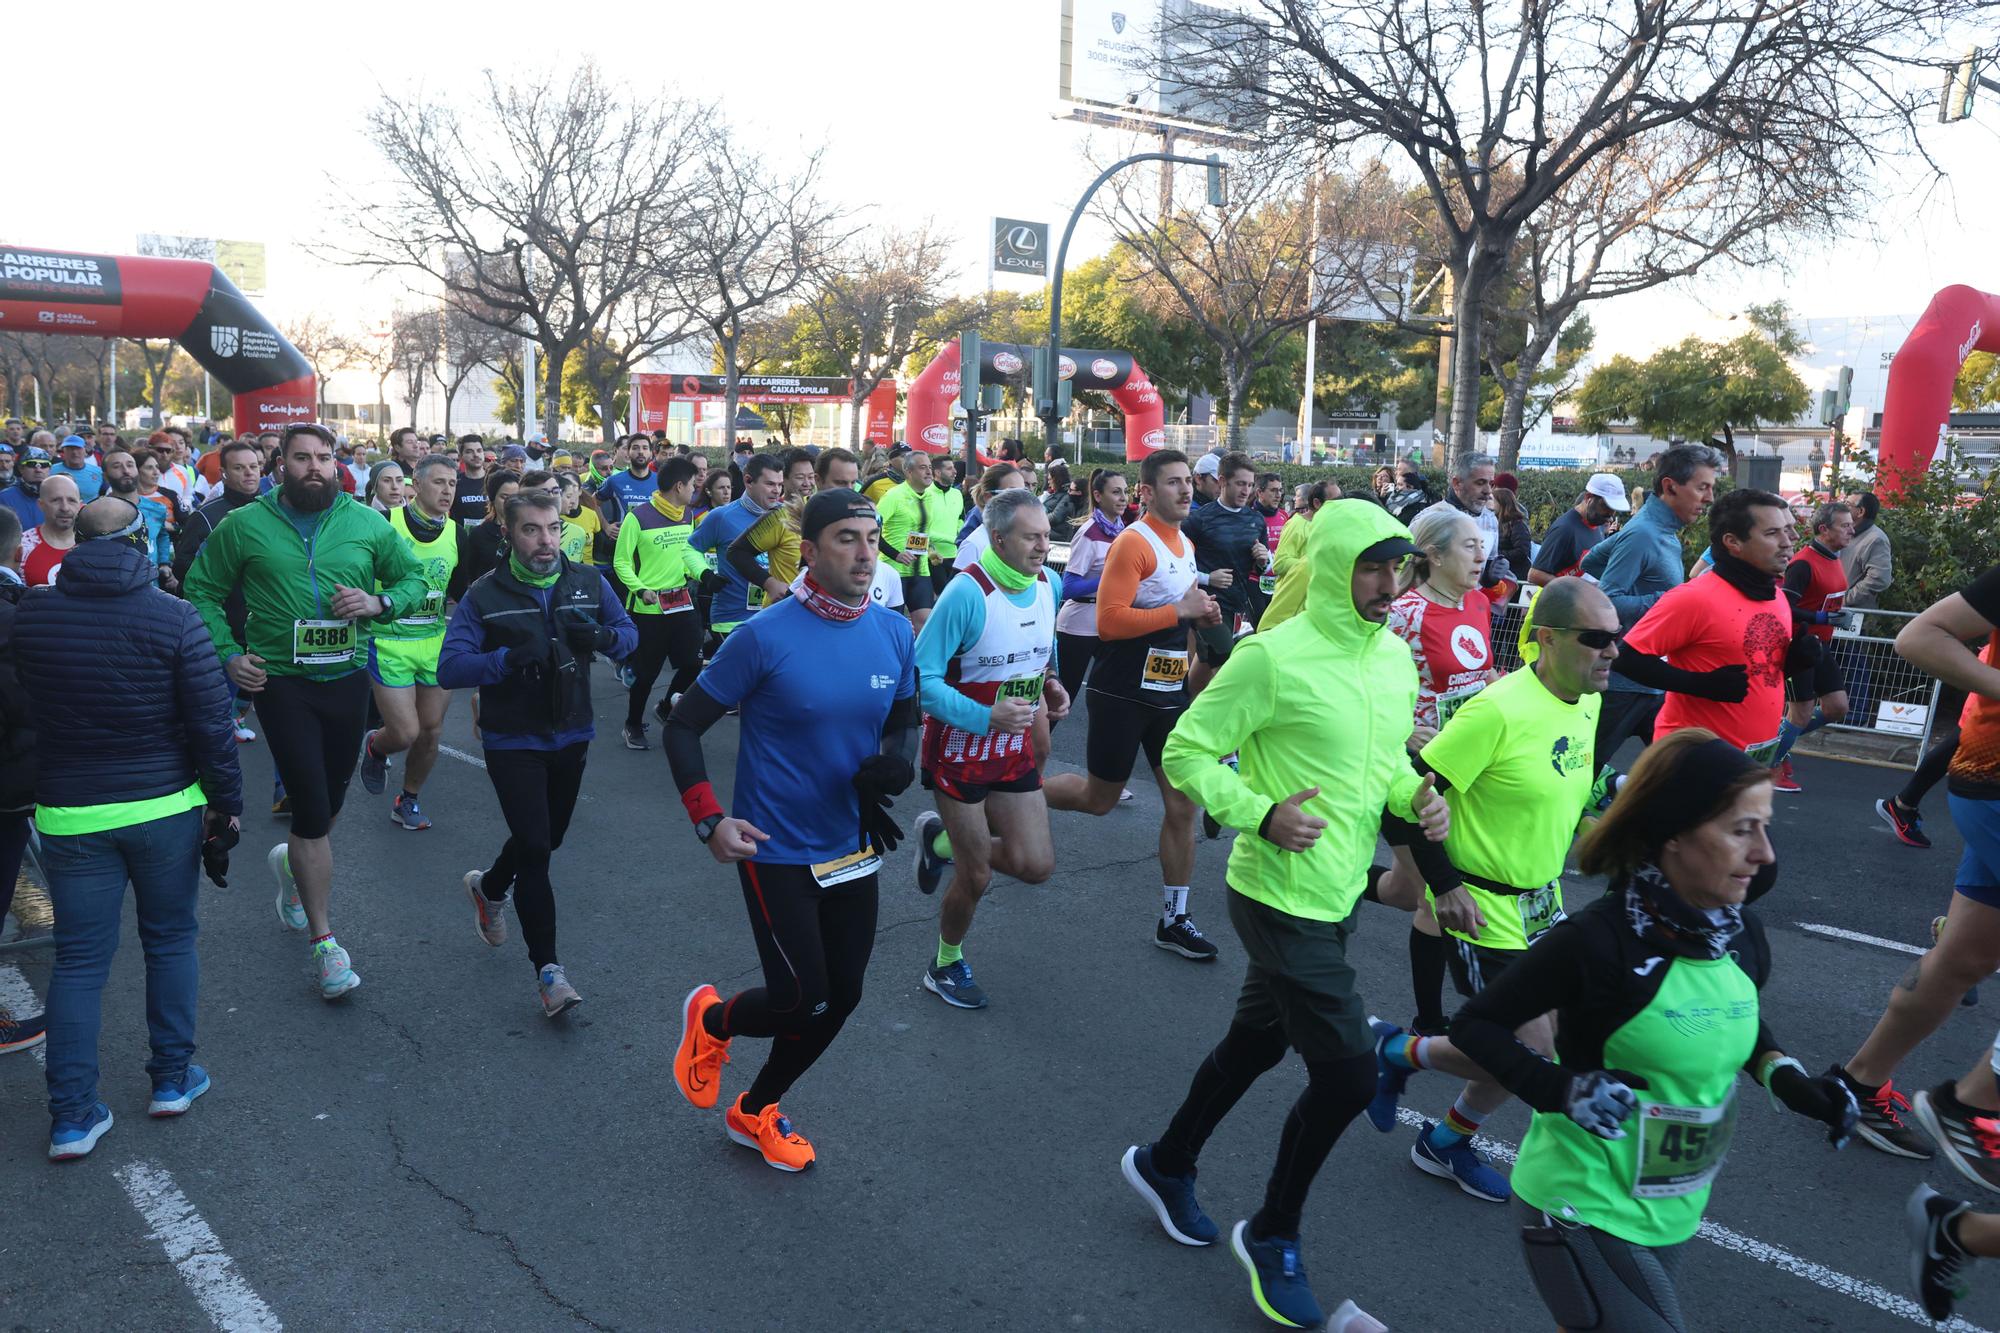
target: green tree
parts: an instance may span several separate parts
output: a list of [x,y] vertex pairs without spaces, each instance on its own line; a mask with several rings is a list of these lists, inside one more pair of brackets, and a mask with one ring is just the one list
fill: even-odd
[[1690,336],[1641,362],[1626,356],[1616,356],[1587,375],[1576,395],[1579,425],[1586,431],[1603,431],[1615,422],[1630,423],[1658,438],[1720,439],[1726,453],[1734,454],[1736,430],[1794,420],[1806,411],[1811,395],[1787,358],[1804,349],[1781,306],[1754,308],[1746,313],[1753,329],[1721,343]]
[[1961,368],[1954,384],[1952,406],[1954,411],[1969,412],[1983,410],[2000,404],[2000,358],[1989,352],[1975,352],[1969,355]]

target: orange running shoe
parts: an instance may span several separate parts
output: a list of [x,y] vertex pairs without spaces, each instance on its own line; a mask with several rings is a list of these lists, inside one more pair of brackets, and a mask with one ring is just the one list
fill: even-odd
[[684,1001],[682,1034],[675,1054],[674,1069],[677,1085],[689,1102],[698,1108],[711,1109],[718,1101],[721,1066],[729,1060],[727,1040],[718,1040],[707,1033],[703,1020],[707,1010],[721,1002],[713,985],[704,983],[691,991]]
[[741,1111],[742,1093],[725,1112],[725,1128],[730,1139],[739,1144],[760,1151],[768,1165],[783,1171],[798,1172],[813,1164],[816,1159],[815,1151],[806,1139],[795,1132],[789,1120],[774,1101],[753,1117]]

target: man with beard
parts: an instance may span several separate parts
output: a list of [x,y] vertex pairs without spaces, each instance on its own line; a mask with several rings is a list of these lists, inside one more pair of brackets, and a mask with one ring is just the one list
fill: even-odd
[[[280,486],[217,527],[190,569],[185,592],[200,612],[231,681],[239,691],[257,696],[275,767],[291,800],[292,833],[266,857],[279,886],[275,908],[285,928],[308,931],[323,999],[336,1000],[361,984],[330,926],[329,903],[333,868],[329,836],[360,750],[370,683],[365,668],[370,628],[422,610],[428,589],[420,563],[384,518],[339,489],[334,434],[321,425],[300,423],[287,427],[280,444]],[[229,625],[225,602],[240,587],[248,614],[240,640]]]
[[1768,767],[1779,745],[1786,675],[1809,670],[1817,660],[1818,642],[1809,635],[1794,640],[1792,606],[1779,592],[1779,581],[1791,557],[1793,521],[1781,496],[1743,487],[1716,500],[1710,515],[1714,568],[1662,596],[1627,635],[1616,668],[1631,680],[1667,691],[1652,738],[1656,740],[1682,727],[1703,727]]
[[1559,516],[1550,526],[1527,574],[1529,585],[1544,587],[1558,578],[1581,573],[1583,559],[1602,536],[1604,528],[1614,514],[1629,513],[1630,505],[1621,480],[1613,474],[1601,473],[1591,477],[1576,505]]
[[[460,474],[450,516],[467,529],[477,528],[482,522],[493,522],[497,531],[499,511],[491,505],[488,487],[489,476],[483,448],[476,444],[460,449]],[[414,463],[403,468],[406,476],[412,475]]]
[[0,492],[0,501],[18,517],[24,530],[40,524],[44,516],[39,499],[42,485],[50,472],[52,460],[44,449],[24,446],[17,463],[13,483]]
[[[141,505],[139,467],[136,455],[122,448],[116,448],[104,454],[101,466],[104,480],[104,494],[124,500],[145,512],[145,507]],[[170,541],[166,538],[162,521],[156,534],[153,530],[154,524],[149,519],[147,545],[160,576],[170,579],[172,572],[172,557]]]
[[625,443],[628,465],[626,469],[612,474],[598,492],[602,514],[608,524],[614,543],[619,523],[628,513],[648,504],[659,487],[652,468],[652,447],[650,437],[636,432]]
[[29,587],[51,586],[55,581],[57,569],[76,543],[75,522],[83,504],[75,480],[68,476],[52,476],[41,485],[40,502],[43,512],[43,521],[23,534],[23,576]]

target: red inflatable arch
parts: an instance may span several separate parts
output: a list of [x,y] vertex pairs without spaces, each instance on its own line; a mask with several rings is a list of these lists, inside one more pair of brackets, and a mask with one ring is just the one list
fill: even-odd
[[1973,351],[2000,352],[2000,297],[1956,284],[1938,291],[1891,362],[1883,408],[1876,490],[1887,501],[1901,494],[1905,478],[1913,479],[1929,466],[1946,428],[1954,382],[1965,360]]
[[[1061,377],[1077,388],[1108,392],[1123,414],[1127,460],[1137,460],[1163,446],[1164,408],[1160,395],[1133,357],[1125,352],[1067,349],[1061,357]],[[961,391],[960,344],[956,339],[947,344],[907,389],[905,439],[914,448],[941,454],[951,448],[950,412]],[[1025,384],[1030,374],[1034,348],[980,341],[980,384]]]
[[307,362],[214,265],[200,261],[81,254],[0,244],[0,327],[21,331],[82,336],[173,339],[234,396],[234,430],[239,434],[283,427],[291,421],[312,421],[317,415],[317,385]]

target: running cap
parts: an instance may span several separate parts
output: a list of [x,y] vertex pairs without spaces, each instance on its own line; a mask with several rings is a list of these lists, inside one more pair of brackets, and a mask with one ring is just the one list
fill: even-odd
[[73,448],[81,450],[87,450],[88,442],[78,435],[70,435],[61,442],[59,449],[66,450]]
[[1584,489],[1587,493],[1603,500],[1613,510],[1620,513],[1629,512],[1630,504],[1620,478],[1613,474],[1601,473],[1591,476]]
[[1199,476],[1218,476],[1220,472],[1220,456],[1213,453],[1204,454],[1194,465],[1193,474]]
[[805,507],[801,522],[800,535],[803,540],[816,540],[820,531],[831,524],[853,518],[865,518],[879,522],[879,516],[873,504],[857,491],[837,489],[816,492]]
[[1417,545],[1406,536],[1397,536],[1384,539],[1364,549],[1356,558],[1356,563],[1389,561],[1420,553]]
[[52,461],[49,454],[44,450],[37,447],[27,447],[21,451],[21,462],[48,464]]

